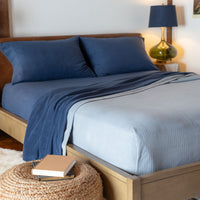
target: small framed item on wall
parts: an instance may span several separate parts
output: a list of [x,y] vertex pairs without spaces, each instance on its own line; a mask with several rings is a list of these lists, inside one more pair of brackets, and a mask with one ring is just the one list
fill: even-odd
[[193,17],[195,17],[196,19],[196,17],[200,18],[200,0],[192,0],[194,1],[193,6]]

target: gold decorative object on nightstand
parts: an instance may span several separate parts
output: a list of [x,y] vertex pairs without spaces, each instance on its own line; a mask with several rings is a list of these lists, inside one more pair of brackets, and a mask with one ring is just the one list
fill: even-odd
[[179,64],[174,62],[167,62],[165,63],[161,62],[158,62],[154,63],[157,68],[161,71],[165,71],[178,72],[179,70]]

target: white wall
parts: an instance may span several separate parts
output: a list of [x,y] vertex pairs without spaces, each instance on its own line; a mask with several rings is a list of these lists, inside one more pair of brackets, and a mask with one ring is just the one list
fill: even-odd
[[[152,2],[147,0],[11,0],[11,4],[13,28],[13,32],[14,36],[50,35],[76,34],[93,33],[105,33],[128,32],[140,32],[148,27],[149,6],[146,2]],[[159,0],[157,0],[158,4]]]
[[[147,52],[153,46],[159,42],[161,34],[159,28],[148,28],[150,5],[157,5],[168,2],[165,0],[86,0],[10,0],[11,28],[13,36],[28,36],[80,34],[110,33],[131,32],[141,32],[145,38]],[[185,20],[179,20],[182,25],[174,29],[174,44],[178,49],[178,55],[176,61],[180,62],[182,70],[200,72],[200,66],[197,65],[200,63],[200,58],[197,51],[200,40],[198,36],[200,29],[200,19],[192,19],[192,0],[174,0],[174,2],[178,7],[178,17],[185,15]]]
[[179,25],[174,32],[174,44],[175,44],[177,48],[179,53],[176,59],[179,63],[180,62],[183,69],[185,68],[187,72],[188,71],[193,71],[199,73],[200,73],[200,36],[200,18],[193,18],[193,0],[174,0],[174,3],[177,7],[177,12]]

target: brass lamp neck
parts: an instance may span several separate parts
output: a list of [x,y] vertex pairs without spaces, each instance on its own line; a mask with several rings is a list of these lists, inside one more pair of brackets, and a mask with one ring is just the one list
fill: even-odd
[[165,40],[165,27],[161,27],[162,31],[162,35],[161,40]]

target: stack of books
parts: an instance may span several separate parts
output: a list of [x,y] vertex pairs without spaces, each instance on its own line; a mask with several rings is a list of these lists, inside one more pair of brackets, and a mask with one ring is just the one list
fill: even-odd
[[32,175],[36,175],[38,180],[41,181],[51,181],[62,180],[71,179],[75,177],[75,174],[72,168],[76,162],[75,158],[71,156],[50,155],[49,155],[48,155],[40,161],[36,161],[32,163],[33,167],[32,171]]

